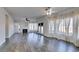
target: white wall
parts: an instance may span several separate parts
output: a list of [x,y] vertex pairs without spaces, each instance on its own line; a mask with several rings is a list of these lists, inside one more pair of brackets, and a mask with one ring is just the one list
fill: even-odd
[[5,8],[0,8],[0,45],[4,43],[5,41],[5,37],[6,39],[5,34],[5,19],[6,21],[5,15],[7,14],[9,18],[9,33],[8,38],[13,35],[14,31],[14,27],[13,20],[9,14],[3,9]]
[[4,17],[5,13],[4,11],[1,7],[0,10],[0,46],[4,41],[5,43],[5,15]]
[[9,39],[14,33],[14,22],[10,15],[9,16]]

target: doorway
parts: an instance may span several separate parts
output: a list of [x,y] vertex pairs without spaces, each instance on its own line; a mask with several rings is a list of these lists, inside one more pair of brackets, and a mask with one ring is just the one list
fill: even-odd
[[39,23],[38,26],[38,32],[42,34],[43,34],[43,23]]

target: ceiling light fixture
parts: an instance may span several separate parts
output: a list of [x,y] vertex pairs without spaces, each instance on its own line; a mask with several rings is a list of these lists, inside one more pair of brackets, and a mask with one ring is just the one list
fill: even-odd
[[49,16],[53,14],[51,13],[55,13],[55,10],[54,10],[50,7],[46,8],[45,11],[46,15],[50,15]]
[[45,9],[47,15],[51,15],[52,13],[52,9],[53,8],[49,7]]

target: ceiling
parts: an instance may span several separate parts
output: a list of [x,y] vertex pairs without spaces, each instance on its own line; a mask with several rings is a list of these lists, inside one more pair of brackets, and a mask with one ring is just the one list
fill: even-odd
[[[38,17],[46,14],[45,13],[44,11],[46,10],[44,9],[48,7],[5,7],[5,8],[8,12],[8,14],[9,12],[11,16],[16,20],[18,20],[26,18]],[[61,12],[65,10],[65,12],[68,8],[69,10],[69,7],[52,7],[52,11],[55,11],[55,13]]]
[[42,8],[43,9],[42,7],[6,7],[5,9],[14,17],[25,17],[29,18],[30,17],[39,16],[43,14]]

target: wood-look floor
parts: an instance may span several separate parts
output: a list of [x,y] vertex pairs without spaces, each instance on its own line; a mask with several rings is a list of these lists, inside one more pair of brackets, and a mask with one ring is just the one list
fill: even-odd
[[9,40],[10,41],[8,41],[0,47],[0,51],[3,52],[75,52],[79,51],[79,48],[75,47],[73,44],[65,42],[60,40],[56,40],[55,38],[48,38],[38,34],[34,33],[30,33],[26,34],[22,35],[24,34],[16,34],[12,36]]

